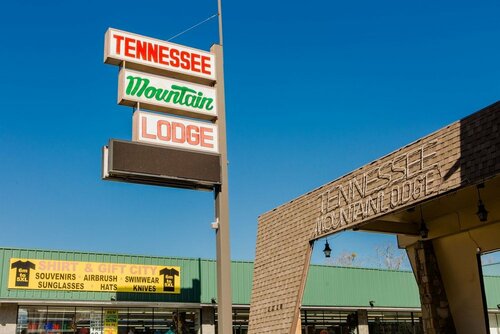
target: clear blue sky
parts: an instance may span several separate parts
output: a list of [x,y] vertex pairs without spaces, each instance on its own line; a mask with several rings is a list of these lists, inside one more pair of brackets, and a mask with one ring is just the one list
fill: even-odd
[[[253,260],[258,215],[294,198],[498,100],[500,96],[500,26],[498,22],[499,1],[223,1],[225,66],[229,161],[232,259]],[[215,238],[209,224],[214,218],[212,193],[107,182],[101,180],[101,148],[110,138],[131,139],[131,108],[116,105],[118,68],[103,64],[104,32],[111,27],[165,40],[217,12],[217,0],[167,1],[29,1],[3,1],[0,7],[1,118],[0,123],[0,246],[7,246],[211,258],[215,258]],[[394,239],[380,236],[347,233],[332,240],[335,251],[354,251],[368,258],[376,246]],[[216,19],[173,40],[177,43],[207,50],[218,40]],[[323,259],[317,251],[313,261],[321,263]]]

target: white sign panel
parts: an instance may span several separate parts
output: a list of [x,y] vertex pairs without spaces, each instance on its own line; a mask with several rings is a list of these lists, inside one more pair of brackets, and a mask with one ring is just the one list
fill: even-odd
[[133,141],[162,145],[178,148],[213,153],[218,153],[218,133],[216,124],[177,118],[138,110],[134,112],[133,121]]
[[154,75],[126,69],[120,69],[119,80],[118,103],[124,105],[135,106],[137,102],[149,109],[177,114],[209,119],[213,119],[217,117],[216,102],[216,90],[211,87],[176,80]]
[[102,334],[103,325],[102,323],[101,312],[91,311],[90,316],[90,334]]
[[123,61],[134,63],[156,69],[207,79],[211,81],[215,81],[215,57],[212,53],[179,45],[131,33],[109,28],[105,36],[105,45],[104,62],[111,64],[118,65]]

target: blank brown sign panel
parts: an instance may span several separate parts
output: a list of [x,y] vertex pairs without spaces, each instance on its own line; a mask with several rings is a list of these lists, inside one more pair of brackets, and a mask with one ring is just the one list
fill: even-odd
[[117,140],[110,140],[109,144],[103,150],[103,179],[134,183],[149,184],[163,186],[197,189],[205,189],[210,190],[220,184],[220,155],[201,153],[127,141]]

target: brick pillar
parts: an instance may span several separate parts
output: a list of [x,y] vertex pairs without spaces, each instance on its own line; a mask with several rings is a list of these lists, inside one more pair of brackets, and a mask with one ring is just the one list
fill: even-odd
[[17,316],[17,304],[6,304],[2,303],[0,306],[0,334],[16,334]]
[[421,304],[424,333],[429,334],[454,334],[456,331],[450,310],[449,305],[432,243],[432,241],[419,241],[413,246],[414,250],[407,253],[410,257],[412,253],[415,259],[412,262],[419,290]]

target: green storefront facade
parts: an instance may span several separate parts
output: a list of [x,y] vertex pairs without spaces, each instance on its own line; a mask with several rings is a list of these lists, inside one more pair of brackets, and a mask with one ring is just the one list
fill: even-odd
[[[216,263],[212,260],[78,252],[26,249],[0,248],[0,334],[52,334],[67,333],[90,334],[117,334],[216,333],[217,316],[216,311]],[[302,306],[303,333],[361,333],[367,329],[371,333],[421,333],[420,306],[418,289],[412,272],[311,265]],[[153,293],[122,291],[84,291],[55,288],[47,289],[34,289],[26,287],[13,288],[12,281],[15,270],[12,263],[17,260],[49,260],[53,263],[66,262],[110,264],[125,264],[138,268],[168,267],[179,268],[180,293]],[[233,317],[234,333],[246,333],[252,284],[253,262],[232,261]],[[497,306],[500,302],[500,276],[484,276],[492,333],[497,330]],[[52,274],[55,280],[64,276],[54,267]],[[269,305],[270,312],[280,305]]]

